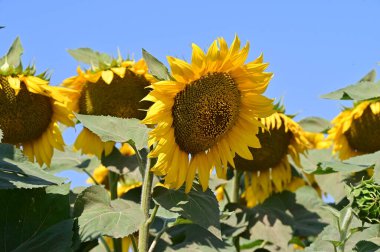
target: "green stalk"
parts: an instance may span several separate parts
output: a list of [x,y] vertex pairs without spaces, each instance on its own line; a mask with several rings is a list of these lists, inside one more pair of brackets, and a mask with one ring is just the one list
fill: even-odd
[[242,173],[239,171],[235,169],[234,172],[233,182],[232,195],[231,202],[234,203],[239,203],[240,199],[239,195],[240,185],[240,180]]
[[93,181],[95,185],[99,185],[99,184],[96,180],[92,175],[90,172],[89,172],[84,168],[83,170]]
[[135,152],[136,157],[138,162],[140,172],[144,178],[145,175],[144,164],[141,156],[139,151],[134,143],[129,143]]
[[345,250],[345,246],[347,238],[347,233],[353,217],[352,208],[348,208],[346,213],[343,219],[342,223],[340,227],[340,237],[341,245],[338,246],[338,248],[340,252],[344,252]]
[[131,243],[132,241],[133,250],[134,252],[138,252],[138,248],[137,245],[136,240],[133,234],[131,236],[130,234]]
[[142,187],[141,204],[141,208],[143,212],[144,216],[144,220],[139,229],[139,233],[138,250],[140,252],[146,252],[148,251],[149,229],[150,222],[149,213],[151,197],[152,186],[153,178],[153,174],[150,170],[154,165],[156,161],[156,159],[150,159],[149,163],[150,164],[146,165],[145,170],[144,179]]
[[[111,200],[117,199],[118,198],[117,191],[117,187],[119,176],[119,175],[111,171],[109,171],[108,175],[109,179],[109,183],[111,196]],[[122,252],[122,240],[119,238],[113,238],[114,252]]]
[[[234,170],[233,185],[232,192],[231,203],[239,203],[240,199],[239,193],[240,191],[240,179],[242,174],[243,173],[235,169]],[[237,237],[233,237],[233,243],[235,247],[237,252],[240,252],[240,241],[239,236],[235,236]]]

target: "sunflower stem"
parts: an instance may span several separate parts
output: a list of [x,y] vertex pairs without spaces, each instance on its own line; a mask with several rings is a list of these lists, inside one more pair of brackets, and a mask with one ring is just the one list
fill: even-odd
[[135,152],[136,157],[138,162],[139,168],[140,171],[143,177],[145,176],[144,164],[141,156],[139,151],[134,143],[130,143],[129,141],[129,143]]
[[343,219],[340,229],[340,239],[341,243],[338,247],[338,251],[343,252],[345,251],[345,246],[347,239],[347,233],[353,217],[352,209],[353,208],[349,207]]
[[133,250],[134,252],[138,252],[138,248],[137,245],[136,240],[133,234],[131,236],[130,234],[131,244],[132,242]]
[[89,177],[90,178],[92,179],[95,185],[99,185],[99,184],[95,178],[94,178],[90,172],[88,172],[85,168],[83,169],[84,173],[86,173]]
[[143,212],[144,216],[144,220],[141,225],[139,229],[139,233],[138,250],[140,252],[146,252],[148,251],[149,229],[150,222],[149,213],[151,197],[152,186],[153,178],[153,174],[150,170],[154,165],[156,163],[156,159],[149,159],[149,164],[146,165],[145,170],[144,178],[142,187],[141,204],[141,208]]
[[101,236],[100,239],[101,244],[103,245],[106,251],[107,252],[112,252],[104,238]]
[[231,202],[234,203],[239,203],[239,196],[240,184],[240,180],[242,173],[239,171],[235,169],[234,172],[233,182],[232,193]]
[[154,239],[150,247],[148,252],[153,252],[156,245],[158,241],[161,237],[164,232],[168,229],[167,220],[164,220],[163,228],[162,228]]
[[[111,196],[111,200],[114,200],[118,198],[117,189],[118,182],[119,178],[119,175],[118,174],[111,171],[109,171],[108,175],[109,179],[109,183]],[[122,252],[122,240],[118,238],[112,238],[114,247],[114,252]]]
[[231,203],[231,200],[227,191],[225,187],[223,185],[223,190],[224,194],[226,197],[227,202],[230,203]]

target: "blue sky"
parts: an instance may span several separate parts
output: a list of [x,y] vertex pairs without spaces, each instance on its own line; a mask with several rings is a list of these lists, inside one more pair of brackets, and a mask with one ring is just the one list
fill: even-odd
[[[131,55],[136,59],[141,58],[141,47],[146,49],[166,64],[166,55],[190,59],[192,41],[206,49],[216,37],[223,36],[230,43],[236,33],[243,42],[249,41],[251,45],[249,60],[253,60],[263,51],[265,61],[270,63],[269,71],[274,72],[274,77],[266,93],[268,97],[277,98],[283,97],[288,114],[300,113],[295,119],[301,119],[307,116],[319,116],[331,119],[340,111],[340,102],[319,99],[319,96],[357,81],[370,70],[377,67],[380,60],[380,23],[379,18],[380,0],[364,0],[272,1],[120,1],[76,0],[56,1],[40,1],[0,0],[0,26],[7,26],[0,30],[0,54],[5,54],[16,36],[20,36],[25,51],[23,59],[24,64],[35,62],[39,73],[49,68],[52,73],[51,84],[57,84],[76,73],[77,63],[65,50],[85,47],[115,55],[119,47],[124,56]],[[72,143],[72,131],[65,136]]]

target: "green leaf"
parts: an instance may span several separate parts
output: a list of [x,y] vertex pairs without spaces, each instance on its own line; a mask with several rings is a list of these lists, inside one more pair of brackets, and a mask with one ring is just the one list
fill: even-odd
[[359,82],[357,83],[335,91],[321,96],[321,98],[339,100],[355,100],[359,101],[362,100],[366,100],[380,97],[380,82],[376,82],[362,81],[364,82]]
[[91,171],[98,167],[101,164],[98,158],[94,157],[90,157],[86,155],[82,155],[78,152],[74,152],[71,147],[65,147],[64,151],[55,150],[54,154],[51,161],[50,167],[46,167],[44,170],[49,173],[56,173],[67,170],[74,170],[80,172],[82,172],[84,168],[88,171]]
[[137,119],[128,119],[120,118],[109,116],[95,116],[89,115],[75,114],[79,121],[87,128],[94,133],[100,137],[102,141],[106,142],[107,141],[122,142],[122,143],[126,142],[133,141],[136,146],[139,150],[147,146],[148,133],[152,130],[145,125],[144,125]]
[[0,246],[3,251],[10,251],[16,248],[25,242],[40,238],[40,234],[46,237],[44,231],[50,233],[49,228],[62,221],[70,218],[69,193],[70,184],[66,184],[59,186],[51,186],[44,188],[24,189],[0,190],[0,204],[3,208],[0,212]]
[[357,82],[363,82],[367,81],[370,82],[374,82],[376,79],[376,70],[374,69],[372,70],[366,74],[363,78],[362,78]]
[[245,243],[242,243],[240,240],[241,246],[240,244],[240,249],[243,250],[251,249],[258,246],[262,245],[264,241],[262,240],[257,240],[249,242]]
[[369,241],[362,240],[358,242],[353,249],[353,251],[358,252],[373,252],[380,251],[380,243],[377,244],[373,242]]
[[323,118],[319,117],[308,117],[299,121],[298,123],[305,131],[321,133],[322,132],[326,132],[332,126],[330,122],[327,120]]
[[153,198],[155,202],[164,208],[172,212],[178,213],[184,217],[190,220],[211,232],[217,237],[221,238],[218,203],[215,196],[209,188],[203,193],[201,186],[195,183],[192,189],[187,195],[184,191],[184,186],[177,190],[168,189],[161,186],[156,186],[153,191]]
[[341,173],[330,173],[332,174],[324,175],[315,175],[315,178],[321,190],[334,198],[335,203],[339,203],[340,201],[346,197],[346,183],[344,182],[345,176]]
[[121,175],[127,174],[132,172],[139,168],[143,170],[146,165],[148,152],[146,148],[142,148],[139,152],[141,157],[142,157],[143,167],[139,167],[139,164],[136,156],[135,155],[129,156],[125,156],[121,154],[119,150],[115,147],[114,147],[111,153],[107,156],[102,155],[102,165],[106,167],[113,172],[118,174]]
[[246,230],[248,226],[248,222],[243,218],[239,218],[236,213],[237,212],[232,212],[230,216],[226,219],[225,220],[221,220],[221,228],[223,237],[229,238],[230,237],[236,237],[242,233]]
[[367,169],[368,167],[367,165],[351,164],[353,163],[334,161],[326,161],[318,163],[318,167],[316,171],[313,172],[313,174],[327,174],[337,172],[358,172]]
[[10,48],[8,52],[4,57],[0,58],[0,67],[4,65],[6,63],[14,68],[16,68],[20,65],[21,61],[21,56],[23,53],[23,48],[20,41],[19,37],[17,37]]
[[20,150],[11,145],[7,144],[0,144],[0,189],[28,188],[32,188],[45,187],[51,185],[59,185],[64,183],[66,179],[60,178],[53,175],[45,172],[37,165],[26,160],[26,159],[22,154]]
[[[333,160],[332,158],[331,149],[322,149],[320,150],[309,150],[306,156],[302,155],[300,155],[301,161],[301,163],[303,167],[303,171],[309,174],[313,173],[314,174],[323,174],[327,172],[329,173],[332,171],[324,171],[320,169],[318,169],[318,164],[323,161],[329,161]],[[292,160],[293,159],[289,159],[293,166],[295,166],[295,165]]]
[[74,216],[78,218],[79,232],[82,242],[96,239],[99,237],[104,235],[116,238],[121,238],[129,235],[137,231],[144,218],[139,205],[129,201],[118,199],[111,201],[108,193],[102,186],[91,186],[78,195],[74,208]]
[[144,59],[148,66],[149,72],[155,77],[159,80],[168,80],[172,79],[172,78],[166,66],[156,58],[149,53],[144,49],[142,49],[142,54]]
[[270,222],[267,216],[260,221],[255,224],[250,230],[251,237],[249,238],[252,240],[263,240],[274,244],[280,247],[285,251],[288,247],[288,243],[292,237],[292,229],[288,226],[282,224],[280,220],[275,220],[273,224]]
[[178,252],[210,252],[215,251],[224,252],[233,251],[233,247],[222,241],[216,237],[211,233],[198,225],[194,224],[180,224],[182,225],[177,225],[170,228],[163,235],[157,244],[154,251],[159,251],[170,252],[174,251]]
[[[316,235],[321,232],[321,231],[326,224],[321,221],[320,214],[324,214],[320,210],[323,203],[314,189],[308,186],[305,186],[300,188],[294,193],[287,191],[273,195],[261,204],[253,208],[248,218],[253,225],[258,221],[265,222],[262,220],[268,219],[273,226],[276,220],[280,220],[283,224],[291,227],[295,235],[307,236]],[[253,215],[255,217],[249,217]],[[255,237],[253,238],[257,239],[259,238]]]
[[97,67],[98,67],[102,64],[108,65],[112,65],[111,64],[113,60],[112,57],[107,54],[103,53],[100,53],[95,51],[90,48],[79,48],[73,50],[71,49],[67,50],[70,55],[78,61],[83,63]]
[[331,161],[323,161],[317,164],[318,168],[313,174],[323,174],[335,172],[343,172],[347,173],[352,172],[358,172],[375,166],[379,162],[380,158],[380,151],[374,153],[361,155],[347,159],[342,162],[337,160]]
[[59,252],[70,251],[72,242],[73,230],[72,232],[73,224],[73,219],[69,219],[60,222],[52,226],[30,239],[23,243],[11,252],[22,252],[26,251],[30,252],[51,251]]

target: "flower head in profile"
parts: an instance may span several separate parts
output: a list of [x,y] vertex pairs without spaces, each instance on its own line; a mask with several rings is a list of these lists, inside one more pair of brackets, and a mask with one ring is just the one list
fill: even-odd
[[154,103],[149,109],[143,122],[147,124],[155,124],[156,128],[151,131],[149,138],[149,144],[155,147],[149,156],[159,158],[152,170],[157,174],[165,176],[165,183],[172,188],[179,188],[186,182],[186,192],[190,191],[196,172],[203,190],[207,190],[210,171],[215,166],[218,176],[224,176],[228,163],[233,166],[235,153],[247,159],[254,158],[248,147],[260,148],[260,142],[256,135],[262,125],[256,118],[270,116],[273,112],[273,101],[263,95],[273,74],[264,71],[269,64],[263,62],[263,55],[245,65],[249,50],[249,43],[241,48],[239,39],[237,35],[229,48],[224,38],[219,38],[212,43],[206,53],[196,45],[192,45],[193,50],[191,63],[172,57],[168,57],[173,80],[160,81],[152,84],[152,90],[145,99]]
[[[143,119],[146,113],[145,111],[152,103],[145,101],[140,101],[150,92],[147,88],[155,78],[147,73],[148,70],[145,61],[141,60],[137,62],[119,59],[110,59],[108,63],[101,60],[104,58],[109,59],[103,56],[95,66],[93,64],[92,69],[83,70],[77,67],[77,75],[64,80],[62,86],[79,91],[76,95],[72,97],[73,103],[72,110],[78,114],[94,115],[113,116],[123,118],[132,118]],[[81,151],[86,154],[93,154],[100,157],[104,151],[107,156],[112,150],[115,142],[102,142],[99,137],[86,128],[82,129],[74,144],[74,148]]]
[[357,103],[353,108],[347,108],[340,113],[332,122],[333,126],[328,133],[329,134],[328,139],[333,140],[333,152],[338,154],[340,159],[343,160],[359,155],[372,153],[380,150],[380,102],[375,100],[371,101],[365,101]]
[[[50,86],[46,74],[36,75],[35,67],[31,66],[23,69],[21,63],[17,66],[9,65],[5,56],[5,61],[0,67],[0,128],[2,132],[2,143],[12,144],[21,147],[23,152],[32,162],[36,161],[41,165],[45,164],[50,165],[52,156],[55,149],[63,151],[64,143],[58,123],[61,123],[68,126],[73,126],[73,117],[68,108],[70,101],[66,95],[75,93],[75,92],[59,87]],[[10,50],[20,46],[18,38]]]
[[[267,128],[261,130],[258,135],[261,144],[261,148],[248,148],[253,156],[253,160],[248,160],[240,156],[236,156],[234,160],[236,169],[244,171],[245,189],[243,196],[246,202],[248,207],[252,207],[259,203],[261,203],[272,194],[278,192],[285,190],[289,190],[293,191],[305,184],[305,178],[292,176],[292,167],[289,161],[288,156],[289,154],[296,166],[301,167],[300,154],[304,154],[311,145],[305,136],[304,132],[300,126],[288,116],[281,112],[278,112],[270,116],[261,119],[262,124]],[[298,172],[303,176],[302,172]]]

